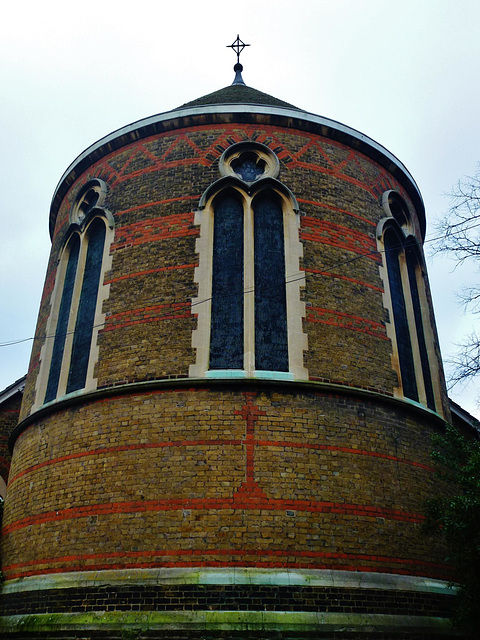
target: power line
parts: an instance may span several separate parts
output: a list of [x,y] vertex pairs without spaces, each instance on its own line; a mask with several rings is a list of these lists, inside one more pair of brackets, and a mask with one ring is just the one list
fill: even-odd
[[[416,246],[421,248],[425,244],[452,237],[453,236],[463,234],[466,230],[462,230],[450,234],[446,234],[427,239],[422,243],[415,239],[412,241],[413,236],[408,237],[409,242],[406,248],[404,242],[401,242],[396,246],[381,250],[376,249],[336,263],[328,264],[322,268],[322,271],[338,268],[365,258],[369,258],[377,254],[387,253],[385,251],[394,251]],[[62,334],[42,335],[7,341],[0,344],[0,348],[5,347],[12,346],[26,342],[38,340],[54,339],[57,337],[65,337],[75,334],[75,330]],[[285,278],[285,285],[289,284],[306,279],[306,272],[302,271]],[[206,303],[213,298],[209,297],[204,299],[191,302],[191,307]],[[157,320],[161,320],[171,315],[171,310],[151,318]],[[243,295],[254,293],[254,288],[243,290]],[[97,329],[105,326],[105,322],[92,326],[92,329]],[[471,226],[467,230],[480,227],[480,222]],[[149,306],[155,302],[161,300],[161,298],[155,298],[149,302]],[[316,273],[317,276],[325,277],[323,273]]]

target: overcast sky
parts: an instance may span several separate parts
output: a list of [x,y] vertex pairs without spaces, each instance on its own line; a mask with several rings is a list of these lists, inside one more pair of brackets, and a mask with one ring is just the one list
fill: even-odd
[[[87,146],[121,126],[172,108],[232,83],[235,55],[227,47],[238,35],[251,46],[242,53],[245,83],[307,110],[352,126],[385,146],[407,166],[422,192],[427,212],[427,238],[435,236],[435,220],[449,208],[448,193],[462,176],[474,174],[480,157],[480,0],[263,0],[232,2],[211,0],[174,2],[87,0],[79,3],[22,1],[3,3],[0,28],[0,166],[2,239],[0,257],[0,343],[33,337],[49,251],[48,216],[52,192],[65,169]],[[479,278],[475,265],[453,271],[455,263],[446,259],[427,259],[443,356],[447,358],[478,319],[464,313],[455,298],[455,292]],[[0,348],[0,390],[26,373],[31,346],[29,341]],[[480,418],[475,402],[480,386],[471,384],[467,389],[453,389],[451,397]]]

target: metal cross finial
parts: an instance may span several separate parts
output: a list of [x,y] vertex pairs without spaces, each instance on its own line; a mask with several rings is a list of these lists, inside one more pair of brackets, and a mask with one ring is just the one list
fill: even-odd
[[250,44],[246,44],[240,39],[238,34],[237,33],[237,38],[231,45],[227,45],[227,48],[232,48],[236,54],[237,56],[237,64],[239,63],[239,59],[241,53],[245,47],[250,46]]

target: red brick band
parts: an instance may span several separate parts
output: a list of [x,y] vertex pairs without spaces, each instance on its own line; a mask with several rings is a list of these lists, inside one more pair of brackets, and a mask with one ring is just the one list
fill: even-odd
[[[87,554],[73,554],[60,557],[37,559],[32,561],[7,565],[3,569],[5,576],[9,579],[46,574],[81,571],[114,570],[133,568],[178,567],[238,567],[283,568],[377,572],[405,575],[434,575],[448,579],[452,579],[452,571],[450,565],[406,558],[361,554],[287,550],[199,549],[135,551]],[[37,569],[33,568],[45,564],[62,566]],[[195,560],[195,558],[208,558],[214,556],[222,560]],[[301,561],[281,561],[280,558],[292,558],[293,556]],[[166,560],[172,557],[184,559],[174,561]],[[271,558],[271,560],[258,560],[254,558]],[[320,560],[324,563],[311,562],[311,560]],[[364,566],[358,563],[375,563]],[[123,562],[108,562],[122,559]]]
[[301,224],[300,237],[305,240],[322,243],[349,251],[369,258],[377,262],[381,262],[381,258],[378,252],[375,240],[366,234],[356,231],[340,225],[307,216],[301,217]]
[[198,229],[193,225],[194,219],[194,215],[192,211],[187,213],[175,214],[148,219],[120,227],[116,229],[115,241],[111,246],[111,252],[113,252],[128,247],[166,239],[190,236],[197,236],[199,233]]
[[336,207],[323,203],[302,198],[298,198],[298,202],[300,202],[304,204],[308,204],[319,207],[324,208],[351,216],[376,228],[376,223],[364,217],[347,210]]
[[[17,474],[9,480],[9,488],[20,478],[42,468],[70,460],[90,456],[112,454],[124,451],[173,447],[202,447],[211,445],[220,446],[237,446],[242,444],[244,440],[236,439],[205,439],[203,440],[191,440],[142,443],[100,448],[87,451],[82,451],[55,458],[30,466]],[[287,441],[259,440],[253,439],[253,446],[296,448],[337,452],[378,458],[416,467],[431,472],[435,472],[432,467],[419,462],[383,453],[346,447]]]
[[333,514],[353,516],[382,518],[390,520],[413,523],[423,522],[425,518],[422,514],[411,513],[400,510],[369,505],[364,505],[328,502],[313,500],[287,500],[267,498],[257,494],[238,491],[232,498],[225,498],[201,499],[173,498],[162,500],[136,501],[97,504],[80,507],[61,509],[42,513],[22,518],[5,526],[2,530],[2,535],[30,526],[51,522],[69,520],[96,515],[106,515],[124,513],[134,513],[185,510],[222,510],[226,509],[284,511],[288,510],[305,512]]
[[116,212],[115,216],[120,216],[129,213],[160,205],[169,204],[176,202],[196,200],[199,200],[201,196],[199,195],[193,195],[191,196],[184,196],[173,198],[165,199],[136,206],[132,207]]
[[191,302],[182,302],[178,303],[164,304],[146,307],[120,312],[116,314],[112,314],[106,318],[104,328],[100,331],[104,332],[126,327],[142,324],[167,320],[189,318],[191,317]]
[[320,323],[354,331],[366,334],[385,340],[389,340],[386,334],[386,329],[384,325],[380,323],[356,316],[323,308],[313,307],[307,307],[306,322]]
[[384,289],[369,283],[352,278],[335,273],[318,269],[304,268],[303,271],[307,273],[311,273],[343,280],[362,286],[366,287],[384,294]]
[[176,265],[172,265],[164,267],[157,268],[129,274],[110,279],[105,281],[104,284],[111,284],[115,282],[121,281],[132,278],[140,277],[146,275],[177,270],[188,269],[194,268],[198,266],[198,263],[191,263],[193,264]]

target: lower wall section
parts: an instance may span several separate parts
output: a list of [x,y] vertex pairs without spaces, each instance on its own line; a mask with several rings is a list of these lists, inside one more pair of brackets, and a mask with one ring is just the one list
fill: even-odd
[[384,574],[320,571],[230,570],[159,569],[155,570],[86,572],[7,581],[2,588],[0,630],[2,638],[150,638],[231,637],[298,638],[309,637],[376,638],[380,639],[454,637],[449,619],[455,597],[453,591],[442,581]]

